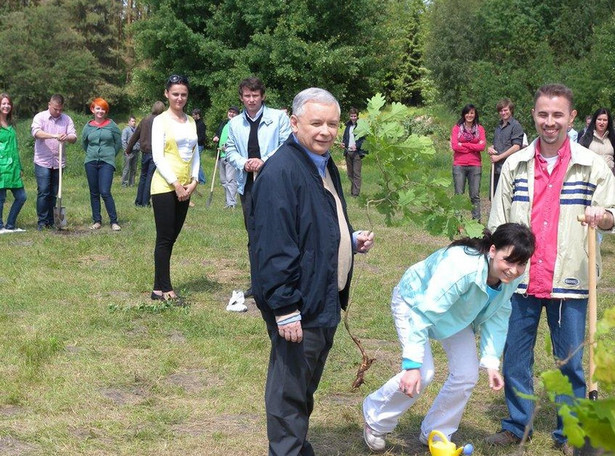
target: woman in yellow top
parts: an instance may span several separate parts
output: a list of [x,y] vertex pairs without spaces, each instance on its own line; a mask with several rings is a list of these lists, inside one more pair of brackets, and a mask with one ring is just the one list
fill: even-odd
[[169,102],[169,108],[154,119],[152,127],[152,157],[156,167],[156,171],[152,179],[151,188],[152,203],[156,227],[156,241],[154,253],[155,267],[154,287],[151,296],[153,300],[170,300],[177,305],[184,305],[173,289],[170,277],[170,259],[173,247],[183,225],[189,206],[190,198],[198,183],[199,161],[198,156],[195,152],[197,144],[197,132],[194,120],[184,112],[189,90],[189,83],[187,77],[173,74],[166,82],[165,96]]

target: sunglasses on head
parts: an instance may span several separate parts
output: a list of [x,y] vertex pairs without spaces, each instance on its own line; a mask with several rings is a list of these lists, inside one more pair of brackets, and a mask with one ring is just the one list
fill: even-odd
[[187,77],[182,75],[171,75],[168,79],[167,84],[177,84],[188,85],[189,82]]

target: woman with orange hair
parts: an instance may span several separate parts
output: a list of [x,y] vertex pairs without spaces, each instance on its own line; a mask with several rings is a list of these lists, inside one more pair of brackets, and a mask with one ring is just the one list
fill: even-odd
[[95,231],[102,227],[100,198],[102,197],[109,217],[112,231],[121,231],[117,217],[116,208],[111,192],[111,188],[115,166],[115,158],[121,148],[121,133],[116,123],[112,120],[107,118],[109,107],[108,103],[102,98],[95,98],[89,107],[95,118],[85,125],[82,135],[82,145],[85,152],[85,169],[90,191],[93,224],[90,228]]

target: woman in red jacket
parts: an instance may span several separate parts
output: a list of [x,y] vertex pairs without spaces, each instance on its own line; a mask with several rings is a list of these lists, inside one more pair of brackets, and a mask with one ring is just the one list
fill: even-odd
[[468,104],[462,108],[461,117],[452,129],[450,141],[451,147],[454,152],[453,167],[453,177],[455,194],[465,194],[465,183],[468,182],[470,199],[473,207],[472,212],[472,218],[480,221],[480,201],[481,161],[481,152],[486,148],[485,130],[479,123],[479,115],[474,105]]

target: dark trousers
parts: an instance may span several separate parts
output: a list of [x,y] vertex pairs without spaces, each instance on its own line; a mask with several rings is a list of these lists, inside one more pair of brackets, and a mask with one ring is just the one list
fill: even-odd
[[358,196],[360,192],[361,186],[361,175],[362,161],[361,157],[359,153],[355,151],[348,151],[345,156],[345,158],[347,169],[347,176],[351,183],[351,196]]
[[48,168],[35,164],[35,174],[37,182],[37,204],[38,226],[53,226],[54,222],[53,208],[54,208],[59,185],[59,170]]
[[150,193],[151,181],[156,168],[151,152],[147,153],[145,151],[142,155],[141,166],[141,171],[135,203],[138,206],[150,206]]
[[94,223],[102,223],[101,210],[100,198],[104,201],[105,207],[109,217],[111,225],[118,222],[115,203],[111,193],[111,189],[115,168],[110,164],[100,160],[85,163],[85,170],[90,192],[90,197],[92,213],[92,219]]
[[[248,175],[244,187],[243,194],[240,194],[240,197],[244,219],[244,223],[246,231],[248,231],[248,221],[252,208],[252,189],[254,182],[252,173],[248,173]],[[249,249],[249,243],[248,246]]]
[[173,290],[170,277],[170,260],[174,244],[183,226],[189,206],[189,200],[179,202],[175,191],[165,193],[152,195],[152,203],[156,228],[156,241],[154,253],[155,270],[154,283],[153,289],[168,292]]
[[319,384],[328,354],[332,346],[336,328],[303,328],[303,341],[299,343],[289,342],[282,338],[276,330],[270,331],[271,349],[265,393],[265,402],[267,418],[267,429],[270,456],[311,456],[315,453],[307,439],[309,420],[314,404],[314,394]]

